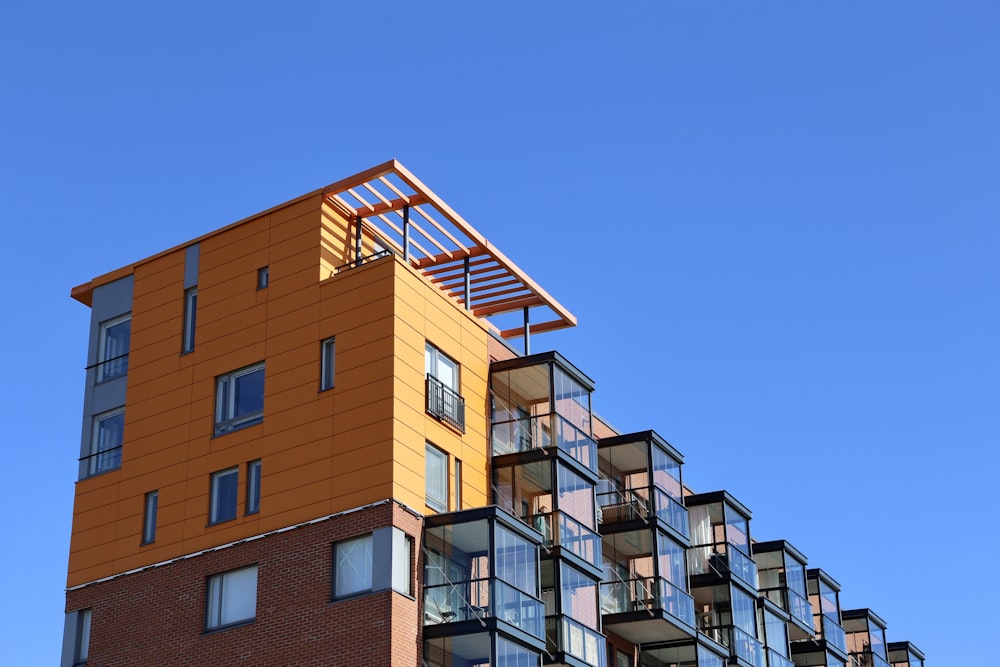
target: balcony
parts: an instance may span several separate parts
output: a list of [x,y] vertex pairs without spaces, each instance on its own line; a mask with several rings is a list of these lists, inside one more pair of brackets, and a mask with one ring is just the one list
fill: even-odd
[[823,638],[830,644],[842,652],[846,654],[847,650],[846,635],[845,630],[832,618],[824,614],[822,617],[822,624]]
[[720,543],[691,549],[691,574],[696,575],[713,573],[722,577],[731,574],[756,591],[757,583],[757,572],[755,562],[735,545],[727,543]]
[[870,651],[864,651],[850,654],[851,664],[852,667],[890,667],[889,663],[879,655]]
[[122,446],[120,445],[114,447],[102,450],[79,459],[82,465],[81,470],[83,471],[81,478],[93,476],[98,474],[117,469],[121,467]]
[[562,511],[554,511],[530,516],[527,520],[530,525],[541,533],[543,537],[543,545],[547,547],[559,547],[574,554],[586,562],[596,566],[600,564],[600,547],[601,539],[599,535],[583,524]]
[[591,437],[575,426],[567,419],[557,414],[547,414],[534,417],[526,417],[512,421],[495,423],[492,430],[494,456],[537,449],[546,449],[555,446],[588,469],[592,471],[596,469],[596,443]]
[[483,578],[424,586],[424,602],[425,626],[470,621],[484,621],[488,619],[496,619],[539,639],[544,638],[544,606],[541,601],[500,580]]
[[601,583],[601,599],[604,627],[614,632],[633,644],[689,638],[694,637],[695,615],[693,598],[680,588],[662,577],[652,578],[640,578]]
[[657,486],[637,489],[599,493],[597,499],[601,511],[600,520],[602,527],[637,520],[648,521],[651,514],[685,538],[689,536],[688,517],[687,509],[677,500]]
[[[603,635],[566,615],[547,616],[545,620],[546,629],[547,651],[553,658],[547,664],[576,664],[575,660],[592,667],[606,667],[606,641]],[[572,663],[565,658],[575,659]]]
[[758,542],[752,545],[752,553],[757,566],[759,590],[762,595],[788,613],[794,622],[788,625],[789,639],[794,641],[813,637],[815,633],[813,625],[813,612],[810,602],[805,595],[808,589],[806,574],[806,557],[785,540]]
[[734,626],[731,630],[732,642],[731,647],[737,657],[753,667],[765,667],[764,649],[759,641],[748,633],[739,628]]
[[463,397],[454,391],[429,373],[426,377],[426,412],[455,428],[462,433],[465,433],[465,403]]

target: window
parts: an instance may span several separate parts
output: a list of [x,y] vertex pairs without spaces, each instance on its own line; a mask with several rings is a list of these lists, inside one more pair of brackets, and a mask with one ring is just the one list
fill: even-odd
[[454,487],[455,509],[460,511],[462,508],[461,500],[462,496],[462,462],[457,457],[454,462]]
[[265,266],[258,269],[257,276],[257,289],[259,290],[267,288],[269,283],[269,267]]
[[231,520],[236,517],[237,509],[238,468],[234,467],[211,474],[210,486],[210,501],[209,524],[214,524]]
[[206,629],[211,630],[223,628],[245,623],[254,619],[256,614],[256,605],[258,566],[247,567],[208,577]]
[[439,513],[448,509],[447,473],[448,469],[448,455],[431,444],[426,443],[426,473],[425,477],[426,483],[426,505]]
[[261,422],[263,417],[264,385],[264,364],[260,363],[222,376],[217,377],[215,434],[219,435],[243,428]]
[[124,425],[124,407],[96,416],[93,423],[90,454],[85,457],[86,465],[85,476],[89,476],[120,468]]
[[335,342],[334,338],[325,339],[321,344],[321,391],[330,389],[334,386]]
[[247,475],[246,506],[245,513],[249,515],[259,512],[260,508],[260,488],[261,466],[261,461],[260,459],[247,463]]
[[144,517],[142,539],[142,544],[149,544],[155,541],[157,512],[158,506],[158,491],[152,491],[145,494],[144,507]]
[[131,314],[126,314],[107,321],[100,325],[98,354],[97,382],[102,382],[126,375],[128,366],[128,359],[130,340]]
[[425,348],[425,360],[427,412],[464,433],[465,429],[464,419],[465,415],[464,400],[459,392],[460,383],[458,363],[427,342]]
[[370,591],[372,587],[372,568],[373,564],[372,535],[360,537],[334,544],[334,598],[342,598]]
[[194,349],[195,341],[197,299],[198,295],[196,286],[185,291],[184,298],[184,316],[182,338],[182,353],[190,352]]
[[459,391],[459,364],[444,354],[437,348],[429,343],[426,343],[425,350],[425,371],[427,375],[435,378],[447,388],[456,393]]
[[73,665],[83,665],[89,660],[89,647],[91,624],[92,613],[91,609],[77,611],[76,618],[76,623],[73,647]]

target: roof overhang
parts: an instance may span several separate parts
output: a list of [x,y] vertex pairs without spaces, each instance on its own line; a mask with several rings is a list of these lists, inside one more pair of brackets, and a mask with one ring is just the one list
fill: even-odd
[[[395,159],[322,188],[324,199],[349,220],[361,225],[362,233],[405,260],[450,298],[467,307],[474,316],[485,318],[533,309],[543,309],[544,313],[531,318],[530,334],[576,326],[576,318],[457,213]],[[525,335],[524,326],[497,330],[503,338],[515,338]]]

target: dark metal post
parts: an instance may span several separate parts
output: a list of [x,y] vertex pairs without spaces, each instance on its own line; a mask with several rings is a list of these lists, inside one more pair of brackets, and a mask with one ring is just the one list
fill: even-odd
[[362,254],[363,250],[362,245],[362,218],[359,214],[356,218],[355,247],[355,253],[356,257],[355,262],[355,266],[361,266],[362,262]]
[[530,356],[530,328],[529,307],[524,307],[523,311],[524,333],[524,356]]
[[465,306],[466,310],[471,310],[471,290],[470,267],[470,259],[467,255],[464,259],[464,288]]
[[409,205],[404,205],[403,210],[403,256],[404,262],[409,263],[409,253],[410,249],[409,238]]

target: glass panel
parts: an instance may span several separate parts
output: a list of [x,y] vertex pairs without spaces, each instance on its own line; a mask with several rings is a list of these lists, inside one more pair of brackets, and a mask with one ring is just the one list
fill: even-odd
[[425,467],[426,499],[427,506],[436,511],[440,512],[448,510],[447,459],[447,454],[438,449],[432,445],[426,444],[426,450]]
[[157,510],[158,504],[158,491],[153,491],[145,494],[144,520],[143,537],[143,544],[152,543],[155,539]]
[[249,462],[248,464],[247,496],[245,514],[252,514],[258,512],[260,508],[260,486],[261,460]]
[[321,390],[326,390],[334,387],[335,357],[335,339],[331,338],[324,341],[321,345]]
[[127,374],[130,337],[131,315],[126,315],[106,322],[101,325],[99,353],[98,382],[104,381]]
[[264,371],[262,367],[235,377],[234,417],[250,415],[262,412],[264,397]]
[[592,529],[596,528],[595,521],[594,488],[591,483],[578,475],[564,465],[557,464],[558,510],[572,517],[577,521],[587,527]]
[[537,548],[531,543],[498,524],[495,531],[495,544],[494,573],[497,578],[512,585],[518,589],[534,596],[538,595],[538,561]]
[[257,567],[252,567],[229,573],[223,576],[220,623],[224,625],[255,617],[257,578]]
[[[556,533],[552,537],[551,543],[571,551],[588,562],[598,565],[598,556],[600,552],[601,539],[598,534],[566,514],[559,512],[555,512],[551,514],[557,516]],[[545,537],[549,537],[552,526],[544,523],[541,527],[537,526]],[[551,521],[551,516],[540,515],[535,517],[536,521],[544,516]]]
[[604,637],[594,630],[581,624],[566,616],[546,618],[546,629],[547,641],[550,653],[564,652],[594,667],[604,667],[606,663],[606,641]]
[[653,476],[653,483],[673,498],[682,499],[681,470],[680,464],[664,451],[654,446],[652,450]]
[[679,502],[657,487],[654,489],[655,507],[657,516],[668,525],[676,530],[685,537],[689,537],[689,522],[687,509]]
[[598,622],[598,604],[597,594],[598,584],[579,571],[563,562],[560,569],[561,599],[561,613],[574,619],[591,628],[599,627]]
[[340,597],[370,590],[372,586],[372,566],[373,560],[371,535],[335,544],[335,597]]
[[538,667],[541,663],[541,658],[540,654],[531,651],[503,638],[497,636],[496,663],[497,667]]
[[686,549],[661,532],[657,532],[657,545],[658,575],[684,590],[688,589],[685,563],[686,559]]
[[210,523],[216,523],[230,520],[236,517],[238,474],[238,468],[233,468],[228,470],[214,473],[211,479],[211,494]]
[[845,630],[829,616],[823,614],[822,621],[823,638],[828,642],[839,648],[846,653],[847,650]]
[[591,424],[590,393],[559,367],[554,367],[553,371],[555,412],[567,420],[570,425],[581,431],[586,437],[591,435]]
[[92,451],[88,463],[88,474],[96,474],[121,467],[121,450],[123,442],[124,420],[124,410],[120,410],[111,414],[97,417],[93,437]]

